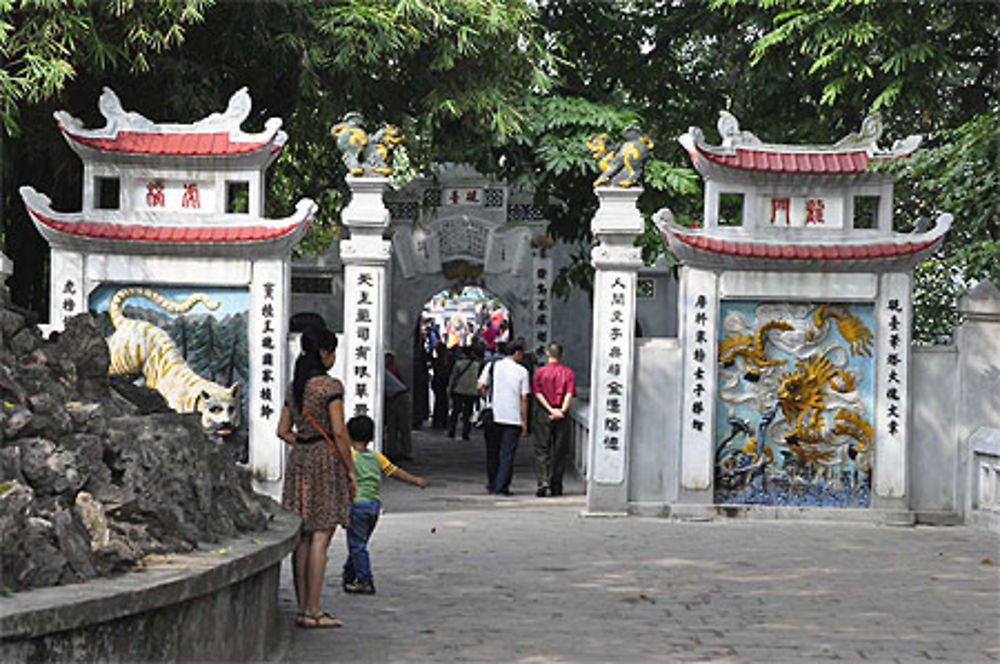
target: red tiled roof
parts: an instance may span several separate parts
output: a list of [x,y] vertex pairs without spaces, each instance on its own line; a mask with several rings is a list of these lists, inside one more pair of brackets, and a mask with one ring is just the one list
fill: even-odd
[[174,243],[215,243],[263,241],[276,239],[293,231],[301,224],[300,220],[283,227],[254,226],[179,227],[175,226],[153,226],[141,224],[118,224],[94,222],[69,222],[52,219],[40,214],[34,210],[29,211],[41,223],[55,230],[72,235],[89,238]]
[[[64,133],[75,142],[101,151],[147,154],[201,156],[235,155],[253,152],[267,145],[266,141],[244,142],[232,142],[228,132],[198,133],[164,133],[129,131],[119,131],[114,139],[106,138],[89,138],[73,134],[60,125]],[[280,145],[274,145],[271,152],[280,150]]]
[[689,235],[673,232],[674,236],[688,246],[711,253],[734,256],[794,260],[849,260],[886,258],[916,253],[929,247],[940,240],[942,236],[919,242],[866,244],[780,245],[749,242],[738,242],[697,235]]
[[696,152],[691,152],[692,159],[696,162],[700,156],[723,167],[753,171],[783,173],[817,173],[830,174],[867,172],[870,157],[865,150],[856,150],[841,152],[780,152],[755,149],[736,148],[735,153],[730,155],[717,154],[696,144]]

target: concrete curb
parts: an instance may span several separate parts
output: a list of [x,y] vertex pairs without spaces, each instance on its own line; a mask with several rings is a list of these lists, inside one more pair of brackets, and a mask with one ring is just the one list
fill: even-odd
[[17,594],[11,598],[0,600],[0,640],[32,639],[59,632],[83,628],[179,604],[241,582],[269,567],[277,566],[296,544],[300,527],[299,516],[279,509],[265,531],[220,543],[211,550],[165,556],[154,564],[120,576],[93,580],[86,583],[44,588]]

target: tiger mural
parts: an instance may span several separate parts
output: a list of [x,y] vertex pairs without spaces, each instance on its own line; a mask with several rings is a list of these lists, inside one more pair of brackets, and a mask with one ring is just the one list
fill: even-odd
[[203,293],[192,294],[182,302],[175,302],[150,289],[139,287],[128,287],[116,291],[110,300],[108,313],[115,330],[107,340],[111,360],[108,373],[112,375],[131,375],[139,373],[144,374],[146,386],[161,393],[173,410],[182,413],[199,412],[202,426],[208,433],[223,436],[230,435],[240,422],[240,401],[239,382],[228,388],[199,376],[189,367],[168,334],[163,330],[149,322],[125,317],[122,312],[123,301],[132,296],[140,296],[152,302],[168,313],[184,314],[200,302],[213,311],[220,305]]

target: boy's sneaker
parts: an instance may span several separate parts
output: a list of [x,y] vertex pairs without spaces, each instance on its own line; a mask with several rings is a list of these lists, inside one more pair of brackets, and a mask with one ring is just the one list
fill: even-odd
[[376,594],[376,590],[371,580],[358,580],[351,583],[345,584],[344,589],[345,592],[355,594],[361,594],[372,595]]
[[356,583],[356,578],[352,572],[344,571],[342,574],[342,587],[344,592],[348,592],[348,586]]

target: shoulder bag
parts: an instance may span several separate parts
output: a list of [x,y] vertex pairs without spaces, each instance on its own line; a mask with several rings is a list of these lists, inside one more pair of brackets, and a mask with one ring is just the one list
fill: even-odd
[[484,408],[480,412],[480,416],[479,420],[483,425],[485,427],[494,425],[493,406],[493,376],[495,360],[491,361],[488,376],[488,386],[487,390],[488,394],[488,400],[489,406]]

